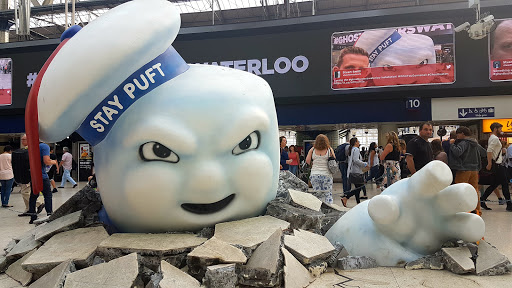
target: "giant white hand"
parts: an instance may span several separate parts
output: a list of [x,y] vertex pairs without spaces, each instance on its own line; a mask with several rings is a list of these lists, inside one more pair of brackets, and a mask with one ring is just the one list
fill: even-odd
[[376,259],[378,264],[382,266],[397,266],[435,252],[439,250],[445,241],[453,239],[475,242],[483,237],[485,230],[485,223],[481,217],[467,212],[475,209],[478,199],[476,192],[472,186],[466,183],[451,185],[452,175],[448,166],[440,161],[433,161],[409,178],[400,181],[390,186],[381,194],[356,206],[339,219],[325,235],[332,242],[341,242],[352,256],[368,256]]

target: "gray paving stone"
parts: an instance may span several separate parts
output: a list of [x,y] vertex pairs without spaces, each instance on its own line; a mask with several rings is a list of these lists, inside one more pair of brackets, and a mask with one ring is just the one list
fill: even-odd
[[339,258],[337,267],[343,270],[350,270],[363,269],[374,268],[378,267],[376,260],[370,257],[364,256],[346,256],[348,257]]
[[216,224],[214,236],[218,239],[233,245],[240,245],[243,247],[254,248],[266,240],[279,228],[283,230],[288,228],[290,224],[287,222],[267,215],[258,217],[250,218],[237,221]]
[[471,260],[472,255],[468,247],[459,247],[455,248],[442,248],[441,250],[443,253],[445,261],[445,265],[446,269],[451,271],[452,273],[459,274],[464,274],[471,273],[475,271],[475,265],[472,259]]
[[221,264],[217,265],[209,266],[206,271],[205,277],[203,283],[206,287],[211,288],[235,288],[237,284],[237,275],[235,269],[235,264]]
[[188,287],[193,288],[201,286],[200,282],[188,274],[184,272],[170,264],[165,261],[161,261],[161,271],[163,278],[160,280],[159,285],[160,288]]
[[489,276],[500,275],[510,273],[510,262],[508,258],[504,255],[500,253],[497,249],[485,241],[481,240],[478,246],[478,256],[476,260],[476,274],[479,276]]
[[297,191],[292,189],[288,189],[291,199],[292,202],[303,207],[316,211],[320,211],[320,209],[322,205],[322,201],[320,200],[316,197],[311,194],[305,192]]
[[284,258],[284,288],[292,288],[307,287],[314,279],[310,275],[307,269],[285,248],[283,247],[281,248]]
[[289,251],[303,264],[308,264],[314,261],[319,260],[325,260],[334,252],[335,248],[326,237],[313,233],[303,230],[294,230],[294,236],[288,235],[284,235],[284,244]]
[[37,226],[35,232],[35,240],[44,241],[48,239],[52,236],[58,233],[71,229],[75,226],[79,224],[81,219],[81,210],[54,220],[44,225]]
[[31,251],[20,259],[15,262],[9,266],[5,273],[10,277],[18,282],[23,286],[27,286],[32,280],[32,273],[28,272],[23,269],[22,268],[22,263],[32,255],[37,250],[33,249],[35,250]]
[[65,280],[64,288],[101,288],[124,287],[133,287],[141,281],[138,279],[139,269],[138,257],[136,253],[133,253],[128,255],[118,258],[109,262],[93,266],[68,274]]
[[36,242],[34,235],[29,234],[27,237],[19,241],[16,245],[6,256],[9,260],[15,260],[20,258],[29,252],[41,246],[43,242],[37,241]]
[[443,270],[445,267],[444,262],[444,258],[441,251],[439,251],[434,254],[425,256],[413,261],[409,262],[405,265],[405,269],[410,270],[426,269],[437,270]]
[[60,233],[52,237],[23,263],[23,268],[28,271],[40,275],[46,273],[57,266],[61,263],[68,260],[73,260],[78,269],[83,268],[92,264],[95,250],[100,243],[109,236],[103,227],[93,227],[91,228],[82,228]]
[[29,288],[62,288],[63,286],[66,275],[76,271],[74,264],[71,260],[67,260],[59,265],[30,285]]

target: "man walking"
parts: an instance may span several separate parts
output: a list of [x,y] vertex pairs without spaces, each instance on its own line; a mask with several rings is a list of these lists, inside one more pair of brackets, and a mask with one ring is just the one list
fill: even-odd
[[61,184],[58,188],[64,188],[66,181],[68,181],[73,184],[73,188],[74,188],[78,185],[77,184],[73,179],[70,174],[72,169],[72,160],[73,162],[72,156],[69,152],[69,151],[68,147],[63,147],[64,155],[63,153],[62,159],[59,165],[59,169],[62,166],[64,170],[62,178]]
[[338,161],[339,168],[341,172],[343,188],[343,192],[347,192],[350,191],[350,185],[349,180],[347,175],[348,163],[347,161],[348,157],[349,143],[343,143],[337,147],[335,152],[336,156],[336,160]]
[[422,168],[428,163],[433,160],[433,152],[430,144],[427,140],[432,136],[433,128],[431,122],[424,122],[419,128],[419,135],[414,138],[407,143],[406,158],[407,166],[412,175]]
[[[493,210],[487,206],[485,202],[490,194],[501,184],[503,195],[507,202],[507,206],[506,210],[512,212],[512,205],[509,190],[508,180],[506,174],[506,168],[502,165],[503,161],[502,152],[502,146],[501,142],[498,137],[498,136],[502,135],[502,129],[503,125],[499,123],[495,122],[490,125],[492,133],[488,139],[487,158],[487,164],[486,169],[493,172],[491,184],[485,191],[481,199],[481,207],[487,210]],[[495,163],[493,166],[493,160]]]
[[[57,160],[50,160],[50,149],[48,145],[41,142],[39,145],[42,168],[41,170],[43,183],[43,191],[42,191],[45,201],[45,209],[48,217],[52,214],[52,196],[50,180],[47,174],[45,165],[58,165]],[[37,218],[36,207],[36,203],[39,193],[35,194],[31,192],[29,202],[29,209],[28,213],[31,217],[29,224],[32,224]]]

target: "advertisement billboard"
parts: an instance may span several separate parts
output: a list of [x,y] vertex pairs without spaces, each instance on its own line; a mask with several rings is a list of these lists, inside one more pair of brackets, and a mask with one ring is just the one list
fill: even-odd
[[11,105],[12,103],[12,58],[0,58],[0,106]]
[[336,90],[375,87],[404,86],[435,84],[450,84],[455,82],[455,50],[453,25],[448,23],[425,25],[341,32],[333,33],[331,37],[331,89]]
[[489,77],[492,82],[500,81],[512,81],[512,19],[497,19],[488,41],[489,43]]

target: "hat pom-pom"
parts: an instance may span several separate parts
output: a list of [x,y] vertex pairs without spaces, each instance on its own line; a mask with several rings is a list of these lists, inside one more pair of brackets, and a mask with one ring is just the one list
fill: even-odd
[[64,31],[60,38],[60,40],[61,42],[67,39],[71,38],[82,29],[82,27],[78,25],[74,25],[70,27],[65,31]]

